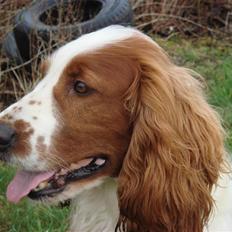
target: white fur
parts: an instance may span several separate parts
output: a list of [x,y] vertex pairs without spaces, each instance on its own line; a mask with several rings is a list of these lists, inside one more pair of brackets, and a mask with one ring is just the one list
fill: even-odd
[[[117,185],[115,181],[110,179],[94,187],[86,189],[76,196],[72,203],[71,225],[70,230],[72,232],[114,232],[117,221],[119,217],[119,213],[117,195]],[[232,200],[231,202],[232,194],[232,177],[229,175],[223,175],[220,179],[217,186],[213,191],[213,196],[215,200],[215,207],[211,217],[207,226],[205,227],[204,232],[232,232]]]
[[215,206],[214,211],[211,216],[209,223],[205,231],[210,232],[231,232],[232,230],[232,176],[228,174],[227,175],[223,175],[219,180],[218,182],[218,186],[213,190],[213,196],[215,200]]
[[116,183],[113,179],[109,179],[99,186],[93,188],[89,190],[85,190],[74,199],[72,205],[72,214],[70,231],[73,232],[114,232],[118,220],[119,214],[117,195],[116,193],[117,187]]

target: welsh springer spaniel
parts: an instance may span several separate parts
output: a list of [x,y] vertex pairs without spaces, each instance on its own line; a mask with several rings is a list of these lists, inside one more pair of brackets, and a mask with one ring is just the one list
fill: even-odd
[[219,117],[206,101],[199,81],[193,77],[194,73],[187,69],[174,65],[162,49],[151,39],[137,30],[120,26],[111,26],[83,36],[61,47],[42,64],[44,78],[33,91],[5,110],[0,115],[0,159],[21,168],[7,188],[7,197],[9,201],[16,203],[26,196],[34,200],[54,203],[72,199],[72,217],[70,230],[74,232],[111,232],[115,231],[162,232],[171,232],[232,231],[232,182],[227,171],[229,167],[224,146],[224,132],[221,126]]

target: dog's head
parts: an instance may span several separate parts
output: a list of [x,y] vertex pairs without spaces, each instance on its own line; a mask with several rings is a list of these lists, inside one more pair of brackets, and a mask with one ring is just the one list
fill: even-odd
[[117,178],[119,186],[118,194],[122,223],[133,222],[144,231],[151,228],[161,231],[200,231],[208,217],[213,203],[209,192],[217,180],[221,166],[223,153],[223,132],[216,114],[204,100],[199,82],[191,76],[190,71],[174,65],[160,47],[145,35],[135,30],[118,26],[112,26],[86,35],[60,48],[41,65],[45,76],[32,92],[5,110],[0,115],[0,149],[1,159],[21,167],[22,171],[18,172],[8,188],[7,194],[10,201],[17,202],[27,194],[34,199],[44,199],[52,201],[62,201],[74,197],[83,190],[99,185],[108,178]]

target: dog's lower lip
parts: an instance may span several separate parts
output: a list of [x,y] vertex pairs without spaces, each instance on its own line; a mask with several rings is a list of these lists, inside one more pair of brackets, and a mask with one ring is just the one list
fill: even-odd
[[28,195],[28,197],[34,200],[43,198],[44,197],[51,197],[55,194],[57,194],[63,191],[65,187],[64,185],[63,187],[55,189],[46,189],[36,192],[38,191],[31,191]]
[[89,164],[78,169],[75,169],[71,171],[67,171],[66,175],[61,171],[62,175],[59,176],[58,174],[60,171],[56,172],[56,173],[53,177],[48,180],[48,185],[43,188],[39,190],[33,189],[28,195],[28,197],[34,200],[40,199],[44,197],[52,197],[57,194],[61,192],[65,189],[66,185],[72,182],[87,178],[88,177],[93,175],[105,166],[107,159],[105,158],[100,158],[94,157],[90,163]]

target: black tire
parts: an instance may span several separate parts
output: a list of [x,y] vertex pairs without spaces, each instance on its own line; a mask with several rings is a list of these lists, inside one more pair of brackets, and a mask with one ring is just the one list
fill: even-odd
[[15,39],[13,32],[9,32],[6,37],[3,43],[2,47],[4,51],[5,51],[7,56],[14,60],[15,62],[19,64],[23,63],[23,58],[22,58]]
[[60,1],[63,5],[78,1],[76,0],[63,0],[59,1],[55,0],[45,0],[37,2],[28,9],[21,12],[16,18],[16,24],[18,24],[15,31],[24,31],[27,33],[32,32],[30,31],[36,32],[40,35],[45,38],[49,38],[50,32],[70,32],[74,35],[78,36],[82,34],[88,33],[107,26],[109,25],[116,24],[129,25],[132,21],[132,10],[128,1],[126,0],[81,0],[90,3],[98,3],[102,4],[101,9],[97,15],[93,18],[87,21],[66,26],[61,29],[60,27],[47,25],[42,22],[40,18],[45,12],[59,4]]
[[[20,54],[24,61],[27,61],[30,57],[29,44],[28,44],[26,49],[26,44],[29,43],[30,36],[33,34],[40,37],[45,41],[49,41],[53,33],[57,34],[58,33],[71,35],[70,39],[73,39],[83,34],[88,33],[107,26],[114,24],[118,24],[127,26],[131,24],[133,16],[132,10],[128,0],[82,0],[82,2],[85,2],[90,9],[92,5],[96,7],[96,3],[102,7],[94,17],[82,22],[76,23],[61,27],[52,25],[47,25],[41,21],[41,16],[47,11],[52,9],[57,6],[61,3],[65,6],[65,4],[70,4],[78,0],[43,0],[35,2],[30,8],[23,10],[16,16],[15,21],[16,26],[13,31],[18,48],[19,52],[13,52]],[[6,50],[7,54],[14,58],[9,54],[13,51]],[[9,43],[9,40],[4,42]],[[4,46],[5,48],[10,47],[8,46]],[[18,63],[21,60],[17,59]]]

